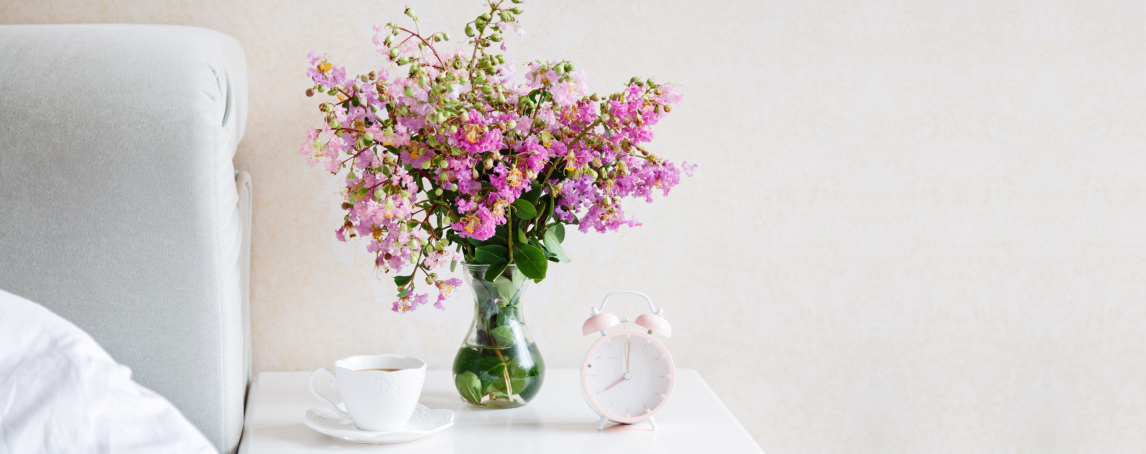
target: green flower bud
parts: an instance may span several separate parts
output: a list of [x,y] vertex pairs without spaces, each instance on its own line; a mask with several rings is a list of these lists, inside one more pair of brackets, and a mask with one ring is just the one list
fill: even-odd
[[571,62],[567,62],[563,65],[565,66],[565,70],[566,72],[570,72],[575,71],[575,67]]
[[450,35],[447,33],[444,32],[440,35],[442,35],[443,40],[448,41],[450,40]]
[[516,121],[514,120],[509,120],[507,123],[507,125],[509,129],[513,129],[516,128]]
[[432,165],[431,161],[427,160],[422,162],[422,168],[428,170],[431,166]]
[[565,74],[565,70],[564,65],[559,64],[554,67],[553,68],[554,72],[558,74],[559,75]]
[[[519,7],[515,7],[510,10],[512,13],[520,15],[523,12],[521,8]],[[518,2],[513,2],[516,3],[520,3]]]
[[460,116],[460,120],[464,123],[469,122],[470,118],[468,113],[467,111],[463,111]]
[[465,29],[465,33],[467,37],[473,37],[475,34],[474,29],[469,25],[467,25]]
[[501,103],[506,103],[507,100],[506,99],[504,95],[505,94],[499,94],[498,97],[498,102]]
[[436,188],[434,192],[436,196],[440,196],[444,193],[443,192],[442,188]]
[[407,86],[406,88],[405,86],[404,92],[405,96],[410,97],[412,98],[414,95],[411,87]]
[[600,100],[600,98],[598,94],[597,93],[593,93],[590,97],[590,100],[594,102],[596,102]]
[[523,0],[510,0],[515,4],[519,4],[523,3]]
[[451,185],[451,191],[458,191],[458,186],[456,183]]
[[340,127],[340,124],[337,119],[331,119],[330,123],[329,123],[331,128],[335,128],[336,129]]
[[432,35],[432,40],[435,42],[440,42],[442,39],[440,35],[441,34],[436,34]]
[[451,125],[448,129],[448,133],[451,135],[453,135],[457,133],[458,129],[458,127],[454,125]]
[[400,57],[397,62],[400,66],[404,66],[405,65],[409,62],[407,58],[405,57]]
[[494,42],[499,42],[501,41],[501,37],[500,35],[495,33],[495,34],[490,35],[490,40]]
[[442,160],[441,162],[440,160],[439,166],[444,169],[445,169],[449,167],[449,163],[448,161]]
[[389,52],[389,56],[392,58],[397,58],[399,53],[397,48],[393,49]]
[[603,114],[599,115],[601,120],[606,122],[611,120],[611,116],[608,114],[603,113]]
[[495,56],[495,60],[496,60],[498,64],[503,64],[505,61],[505,59],[503,55],[499,54]]
[[407,7],[404,12],[404,14],[412,18],[416,17],[415,11],[411,8]]
[[486,22],[490,21],[492,17],[491,16],[489,13],[483,13],[483,14],[479,16],[482,20]]
[[490,158],[486,158],[483,162],[483,167],[488,170],[492,168],[494,164],[492,159]]

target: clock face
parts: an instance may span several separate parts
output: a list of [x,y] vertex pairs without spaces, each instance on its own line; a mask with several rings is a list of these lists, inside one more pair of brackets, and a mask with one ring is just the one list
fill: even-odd
[[645,332],[630,330],[619,330],[608,334],[597,341],[591,348],[582,367],[583,392],[589,404],[599,414],[613,421],[623,423],[634,423],[647,419],[658,411],[666,403],[675,383],[675,369],[670,355],[662,343]]

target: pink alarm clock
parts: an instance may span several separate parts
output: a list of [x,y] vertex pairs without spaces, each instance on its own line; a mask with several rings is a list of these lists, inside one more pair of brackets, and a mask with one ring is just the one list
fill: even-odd
[[[622,424],[634,424],[647,420],[653,429],[657,428],[653,416],[664,407],[672,393],[675,383],[675,366],[667,349],[653,334],[671,337],[671,326],[663,317],[663,309],[657,310],[647,295],[633,291],[618,291],[606,296],[599,308],[591,308],[592,315],[583,325],[583,335],[599,333],[602,337],[593,344],[585,357],[581,370],[582,392],[589,406],[599,415],[598,430],[602,430],[608,421]],[[629,321],[627,317],[621,318],[604,310],[609,298],[619,294],[631,294],[645,297],[651,312],[640,315],[634,322],[645,330],[621,329],[605,332],[610,328]]]

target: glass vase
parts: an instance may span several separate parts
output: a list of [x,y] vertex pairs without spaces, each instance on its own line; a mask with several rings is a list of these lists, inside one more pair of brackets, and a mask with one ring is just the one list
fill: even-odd
[[472,291],[475,303],[474,320],[455,358],[453,372],[457,391],[472,405],[487,408],[510,408],[524,406],[538,394],[544,378],[544,363],[522,316],[521,299],[530,280],[520,273],[514,265],[510,265],[492,281],[484,279],[490,265],[463,264],[466,283]]

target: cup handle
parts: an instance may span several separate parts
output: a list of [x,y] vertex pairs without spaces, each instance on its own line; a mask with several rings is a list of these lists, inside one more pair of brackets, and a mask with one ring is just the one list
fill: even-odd
[[309,381],[309,388],[313,395],[330,406],[340,417],[347,419],[352,419],[350,415],[338,408],[336,404],[329,399],[318,392],[314,385],[314,380],[320,373],[324,373],[330,376],[332,382],[336,382],[336,374],[325,368],[320,368],[312,372]]

